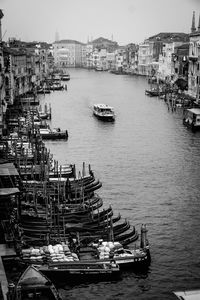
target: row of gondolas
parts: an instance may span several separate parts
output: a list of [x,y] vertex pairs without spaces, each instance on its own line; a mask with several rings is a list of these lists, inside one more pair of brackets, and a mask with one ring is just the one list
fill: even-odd
[[135,227],[130,225],[129,221],[122,218],[120,214],[115,215],[111,206],[104,208],[102,198],[97,194],[97,190],[102,186],[101,182],[96,178],[90,166],[87,171],[84,162],[82,172],[76,172],[75,165],[59,165],[57,161],[53,159],[53,155],[47,150],[40,135],[35,135],[35,130],[33,125],[25,130],[30,134],[19,132],[2,140],[0,150],[4,160],[0,166],[1,170],[0,175],[1,192],[0,211],[5,240],[10,246],[14,246],[16,251],[15,262],[19,263],[20,269],[24,271],[16,285],[9,285],[8,299],[24,299],[24,297],[35,297],[34,292],[43,299],[46,294],[51,293],[48,299],[60,299],[53,284],[79,283],[86,280],[111,280],[120,278],[121,272],[124,268],[141,269],[148,268],[150,261],[149,247],[146,234],[147,230],[145,225],[141,225],[140,245],[136,245],[139,235]]

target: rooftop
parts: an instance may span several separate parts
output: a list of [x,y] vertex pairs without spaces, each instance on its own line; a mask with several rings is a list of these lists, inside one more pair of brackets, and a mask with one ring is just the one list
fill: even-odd
[[76,44],[83,45],[85,44],[78,41],[70,39],[64,39],[62,40],[56,41],[52,44]]

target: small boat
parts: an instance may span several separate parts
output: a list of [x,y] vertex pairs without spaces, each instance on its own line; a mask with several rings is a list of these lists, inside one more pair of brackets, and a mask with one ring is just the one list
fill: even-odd
[[37,94],[50,94],[51,92],[52,91],[48,88],[40,88],[37,90]]
[[183,123],[186,127],[190,128],[193,132],[199,131],[200,129],[200,109],[198,108],[190,108],[192,109],[187,109],[185,113],[185,115],[183,119]]
[[103,71],[103,67],[99,66],[98,66],[94,69],[97,71]]
[[40,128],[40,134],[43,140],[44,139],[49,140],[68,139],[68,133],[67,129],[66,131],[61,131],[60,128],[53,129],[53,130],[49,128]]
[[39,101],[36,97],[35,99],[35,96],[28,96],[26,97],[21,97],[19,101],[21,105],[39,105]]
[[148,90],[145,90],[145,94],[151,97],[155,97],[160,96],[165,94],[166,93],[160,90],[158,89],[160,88],[153,88]]
[[177,297],[178,299],[183,300],[196,300],[200,299],[200,289],[198,289],[196,290],[180,291],[173,292]]
[[114,260],[103,263],[98,263],[98,261],[92,261],[94,262],[86,261],[83,262],[79,261],[59,263],[52,263],[48,265],[42,265],[38,266],[39,270],[54,282],[60,284],[64,284],[70,282],[74,283],[89,282],[107,281],[119,279],[121,274],[120,270],[119,265],[116,264]]
[[114,108],[105,104],[94,104],[93,109],[93,114],[99,119],[105,121],[114,121],[115,119],[115,114],[113,109]]
[[50,89],[52,91],[60,91],[64,90],[64,85],[62,85],[60,81],[53,81],[51,86],[50,84],[49,90]]
[[8,299],[15,300],[37,299],[43,300],[47,299],[52,300],[61,300],[61,298],[58,293],[53,283],[33,265],[31,265],[27,267],[27,268],[21,276],[18,281],[18,282],[14,288],[14,292],[13,290],[9,290],[10,295]]
[[69,81],[70,79],[70,74],[62,74],[61,76],[61,80],[64,81]]

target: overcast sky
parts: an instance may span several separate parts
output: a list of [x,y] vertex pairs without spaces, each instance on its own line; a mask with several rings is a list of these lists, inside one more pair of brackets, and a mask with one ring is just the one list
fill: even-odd
[[2,20],[2,34],[5,41],[12,37],[26,41],[39,41],[54,42],[56,32],[59,32],[59,39],[73,39],[85,43],[89,40],[101,37],[116,40],[120,46],[131,42],[136,43],[143,42],[144,39],[160,32],[181,32],[190,33],[192,18],[192,12],[195,11],[196,15],[196,26],[198,22],[200,10],[200,0],[0,0],[0,8],[3,10],[4,16]]

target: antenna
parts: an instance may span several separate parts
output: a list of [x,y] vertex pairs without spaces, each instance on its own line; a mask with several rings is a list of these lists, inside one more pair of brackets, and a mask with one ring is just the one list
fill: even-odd
[[2,37],[2,41],[7,31],[6,29]]

